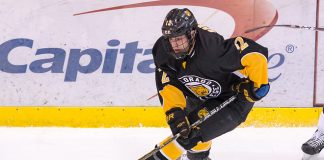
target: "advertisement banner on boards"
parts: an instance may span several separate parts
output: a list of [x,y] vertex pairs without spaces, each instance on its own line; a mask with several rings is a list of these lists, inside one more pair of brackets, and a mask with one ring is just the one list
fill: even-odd
[[271,90],[267,98],[257,103],[257,106],[270,107],[309,107],[313,105],[314,78],[315,32],[281,27],[266,27],[249,33],[245,31],[261,26],[279,24],[293,24],[315,26],[316,20],[316,0],[300,1],[286,0],[288,1],[245,0],[244,3],[232,0],[214,1],[209,0],[205,1],[190,0],[186,1],[167,0],[153,1],[137,1],[133,0],[117,1],[110,0],[97,2],[83,1],[48,1],[33,0],[17,3],[7,0],[1,2],[0,9],[7,11],[0,13],[1,30],[0,45],[1,106],[159,106],[158,97],[146,100],[157,93],[155,86],[154,72],[155,68],[152,57],[152,48],[154,43],[161,35],[161,26],[166,13],[173,8],[190,8],[200,24],[205,25],[227,38],[238,36],[246,36],[269,48],[269,79],[271,83]]

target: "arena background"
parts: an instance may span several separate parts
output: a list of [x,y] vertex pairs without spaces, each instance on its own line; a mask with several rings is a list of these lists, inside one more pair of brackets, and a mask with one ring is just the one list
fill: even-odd
[[269,49],[269,79],[271,83],[271,91],[265,99],[257,103],[247,121],[242,126],[268,127],[293,126],[314,126],[322,109],[319,107],[324,105],[324,46],[324,32],[316,32],[311,30],[280,27],[267,27],[248,33],[244,31],[261,26],[269,25],[288,24],[317,27],[324,27],[324,2],[319,0],[287,0],[283,1],[277,0],[268,1],[264,0],[246,0],[242,1],[228,0],[217,1],[211,0],[198,1],[194,0],[181,1],[173,0],[147,1],[130,0],[118,1],[109,0],[105,1],[77,1],[55,0],[50,1],[36,0],[22,1],[18,3],[8,0],[2,0],[0,4],[0,77],[1,88],[0,97],[0,126],[56,126],[79,127],[162,127],[166,126],[162,110],[155,94],[154,66],[151,53],[152,47],[155,41],[161,34],[160,28],[166,13],[171,9],[177,7],[186,7],[193,11],[199,23],[209,27],[227,38],[240,35],[252,38]]

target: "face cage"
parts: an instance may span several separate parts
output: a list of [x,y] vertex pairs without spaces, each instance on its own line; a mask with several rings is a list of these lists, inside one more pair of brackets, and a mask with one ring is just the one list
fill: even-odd
[[188,40],[188,51],[176,53],[175,52],[170,42],[169,43],[169,38],[164,38],[165,43],[162,44],[164,44],[164,48],[165,48],[168,54],[172,55],[175,59],[180,60],[185,59],[189,54],[190,56],[190,51],[193,46],[193,38],[190,33],[192,33],[190,32],[186,34],[185,34]]

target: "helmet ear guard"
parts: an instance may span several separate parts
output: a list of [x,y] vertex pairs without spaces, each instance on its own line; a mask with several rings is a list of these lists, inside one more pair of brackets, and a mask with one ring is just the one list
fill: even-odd
[[[162,27],[162,33],[165,40],[164,46],[167,52],[177,59],[183,59],[190,54],[190,51],[194,44],[194,36],[192,36],[192,31],[195,30],[198,25],[198,24],[194,16],[190,10],[186,8],[182,9],[174,8],[169,12],[164,20]],[[183,35],[187,36],[189,47],[188,51],[185,52],[175,53],[169,41],[169,39],[175,37],[181,36]]]

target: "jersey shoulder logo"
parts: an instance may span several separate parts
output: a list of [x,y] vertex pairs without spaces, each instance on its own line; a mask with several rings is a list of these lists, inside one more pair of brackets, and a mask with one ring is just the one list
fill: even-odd
[[186,75],[178,79],[183,84],[194,94],[199,98],[202,99],[206,99],[218,97],[221,92],[221,87],[219,83],[214,80],[203,78],[200,77],[195,75]]

